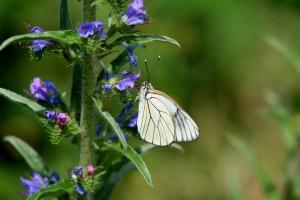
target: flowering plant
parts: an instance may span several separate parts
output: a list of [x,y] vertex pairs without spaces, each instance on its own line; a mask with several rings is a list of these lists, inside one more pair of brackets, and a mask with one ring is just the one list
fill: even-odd
[[[68,10],[68,0],[61,0],[60,7],[60,30],[54,31],[47,31],[37,26],[30,28],[27,34],[13,36],[2,43],[0,47],[0,51],[12,43],[18,43],[25,44],[34,59],[41,59],[49,53],[61,54],[73,68],[73,75],[71,97],[70,102],[66,102],[53,82],[49,80],[43,80],[39,77],[33,78],[29,87],[27,98],[6,89],[0,88],[0,95],[27,108],[36,114],[38,120],[43,125],[51,143],[58,145],[63,139],[71,138],[73,144],[79,146],[79,162],[66,178],[61,178],[56,172],[49,170],[38,153],[25,142],[15,136],[7,136],[5,140],[13,145],[22,155],[33,171],[32,175],[28,177],[21,177],[20,179],[25,188],[24,195],[31,199],[53,198],[62,199],[105,199],[110,196],[117,182],[128,172],[137,169],[144,178],[148,185],[152,186],[152,181],[148,169],[141,156],[141,155],[155,146],[149,144],[133,147],[126,142],[129,137],[138,137],[136,128],[138,113],[134,111],[137,93],[135,89],[136,83],[141,76],[137,58],[134,53],[136,49],[153,41],[165,42],[179,46],[178,42],[171,38],[165,36],[139,33],[136,29],[139,25],[146,24],[150,22],[143,0],[134,0],[130,3],[126,0],[105,0],[101,1],[83,0],[83,12],[84,18],[82,23],[76,26],[72,25]],[[113,117],[108,111],[104,111],[103,99],[116,96],[123,108],[118,116]],[[111,7],[111,11],[106,21],[100,21],[96,19],[96,6],[105,2]],[[116,55],[113,59],[107,62],[102,61],[109,55]]]

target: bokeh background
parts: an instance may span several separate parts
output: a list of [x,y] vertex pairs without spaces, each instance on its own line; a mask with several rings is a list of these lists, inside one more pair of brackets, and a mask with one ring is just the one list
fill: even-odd
[[[300,76],[293,63],[272,47],[267,41],[273,35],[281,41],[300,57],[300,4],[298,0],[170,0],[156,1],[144,0],[153,23],[140,27],[142,32],[168,35],[178,40],[182,44],[182,49],[164,44],[149,44],[146,49],[138,49],[137,54],[141,64],[146,57],[148,59],[152,83],[156,88],[169,94],[193,117],[200,127],[201,135],[199,141],[183,144],[185,154],[170,148],[158,148],[146,155],[145,159],[153,177],[154,188],[149,188],[138,173],[132,173],[124,178],[116,190],[113,199],[147,200],[158,199],[190,199],[230,199],[230,183],[235,179],[246,198],[255,200],[266,199],[256,175],[243,156],[227,140],[229,134],[238,135],[244,139],[257,156],[261,165],[267,169],[276,185],[281,189],[284,178],[282,174],[286,158],[279,123],[263,115],[259,111],[268,107],[264,97],[270,90],[278,93],[290,107],[297,111],[300,107]],[[51,145],[39,125],[27,111],[3,98],[0,98],[0,137],[7,135],[15,135],[22,138],[31,144],[44,158],[49,167],[66,176],[68,170],[77,164],[78,150],[67,141],[57,146]],[[24,94],[32,78],[36,76],[54,81],[60,91],[65,91],[68,99],[71,82],[71,74],[72,70],[62,58],[52,55],[41,61],[31,61],[27,50],[15,45],[9,47],[0,53],[0,86]],[[45,1],[33,0],[0,0],[0,42],[12,35],[26,33],[24,23],[40,26],[47,30],[57,30],[58,18],[57,11],[59,0]],[[23,189],[18,178],[30,173],[30,169],[19,155],[8,145],[0,141],[0,199],[7,200],[25,199],[19,193]],[[70,0],[70,8],[73,22],[81,22],[81,3],[75,0]],[[107,11],[99,9],[99,19],[103,20]],[[158,54],[162,59],[157,61]]]

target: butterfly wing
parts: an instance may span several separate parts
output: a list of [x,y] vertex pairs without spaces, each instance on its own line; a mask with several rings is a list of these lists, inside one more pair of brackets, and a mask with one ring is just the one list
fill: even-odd
[[175,140],[173,141],[179,142],[183,142],[192,141],[198,138],[199,136],[199,129],[195,122],[173,99],[164,93],[160,91],[156,90],[150,90],[149,92],[153,98],[157,99],[165,105],[171,114],[175,129]]
[[154,94],[147,90],[148,91],[141,91],[140,94],[139,112],[137,124],[138,130],[140,134],[142,139],[153,144],[160,146],[166,146],[174,142],[176,138],[175,133],[175,128],[172,116],[167,107],[163,102],[153,96]]
[[180,108],[179,107],[175,115],[174,114],[174,119],[173,119],[175,124],[176,142],[183,142],[192,141],[198,138],[199,136],[199,129],[195,122],[193,120],[185,111]]

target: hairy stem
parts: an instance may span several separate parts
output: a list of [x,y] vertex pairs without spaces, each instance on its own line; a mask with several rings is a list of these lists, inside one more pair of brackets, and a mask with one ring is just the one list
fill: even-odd
[[96,114],[94,104],[91,97],[92,93],[95,89],[97,77],[95,71],[95,56],[91,53],[87,53],[85,57],[84,62],[82,73],[82,87],[81,118],[80,122],[82,131],[81,133],[80,158],[80,164],[85,167],[88,165],[93,163],[93,152],[92,141],[95,134],[95,116]]
[[[81,91],[81,114],[80,125],[81,129],[80,140],[80,156],[79,154],[80,164],[84,167],[90,164],[94,164],[94,151],[92,143],[93,143],[93,139],[95,135],[95,116],[96,114],[94,105],[91,96],[96,86],[97,76],[95,72],[97,60],[94,52],[87,52],[86,50],[85,54],[82,69],[82,77],[81,85],[82,83]],[[90,6],[94,0],[83,0],[83,9],[84,21],[94,21],[96,17],[96,10],[95,6]],[[90,193],[84,198],[89,200],[93,199],[92,195]]]

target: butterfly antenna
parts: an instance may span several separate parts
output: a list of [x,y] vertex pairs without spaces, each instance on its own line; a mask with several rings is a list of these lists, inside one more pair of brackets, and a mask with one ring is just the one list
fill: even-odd
[[145,66],[147,71],[148,80],[146,81],[150,82],[150,74],[148,68],[148,62],[146,58],[144,61],[145,62]]

